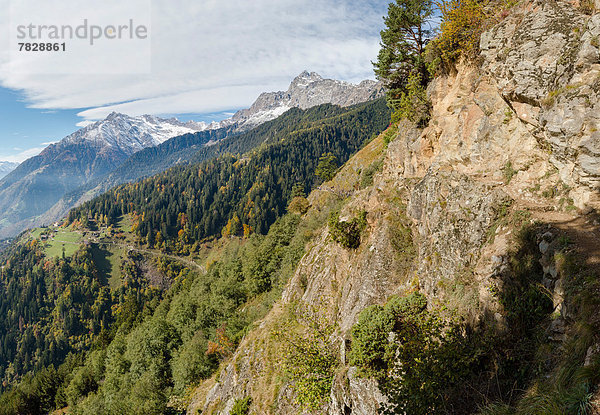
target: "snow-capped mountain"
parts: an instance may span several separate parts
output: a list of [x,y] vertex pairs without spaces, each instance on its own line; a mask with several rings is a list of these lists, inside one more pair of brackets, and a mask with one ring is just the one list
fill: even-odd
[[20,163],[4,161],[0,161],[0,179],[8,174],[16,168],[19,164]]
[[[357,85],[324,78],[314,72],[310,73],[305,71],[293,80],[287,91],[262,93],[250,108],[239,111],[231,118],[218,122],[182,122],[174,118],[164,119],[150,115],[130,116],[113,112],[104,119],[93,123],[77,131],[43,150],[40,154],[25,161],[0,180],[0,237],[11,236],[30,226],[34,226],[50,216],[47,212],[65,196],[76,189],[87,189],[85,197],[92,197],[97,194],[86,186],[95,183],[120,167],[133,155],[145,149],[151,152],[156,148],[163,155],[160,164],[163,169],[181,160],[170,161],[169,154],[188,151],[190,156],[200,147],[213,144],[232,133],[248,130],[278,117],[291,108],[296,107],[304,109],[328,103],[344,106],[356,104],[377,98],[384,93],[382,85],[374,81],[364,81]],[[140,178],[134,171],[127,177],[128,181]],[[70,208],[71,204],[65,204],[60,211]],[[169,160],[167,164],[162,163],[162,159]],[[192,137],[185,134],[198,133]]]
[[114,112],[105,118],[75,132],[61,141],[58,145],[86,143],[99,147],[118,148],[130,154],[145,148],[158,145],[173,137],[195,132],[220,129],[224,127],[235,126],[235,130],[247,130],[278,117],[293,107],[304,109],[327,103],[338,105],[343,107],[353,105],[383,96],[384,92],[381,84],[374,81],[366,80],[357,85],[337,80],[325,79],[315,72],[304,71],[292,81],[287,91],[269,92],[261,94],[250,108],[241,110],[230,118],[222,121],[209,123],[191,121],[184,123],[175,118],[165,119],[150,115],[134,117]]
[[47,147],[40,154],[25,161],[0,180],[0,235],[9,236],[18,232],[31,224],[32,219],[44,213],[67,193],[95,179],[102,177],[121,165],[130,156],[143,149],[156,146],[174,137],[205,130],[211,128],[211,124],[190,122],[183,123],[175,119],[163,119],[152,116],[131,117],[123,114],[112,113],[105,119],[94,123],[77,131],[58,142]]
[[197,123],[192,121],[185,123],[181,122],[175,118],[164,119],[149,115],[134,117],[114,112],[103,120],[98,121],[69,135],[58,144],[62,146],[66,145],[87,143],[100,148],[107,147],[117,148],[128,154],[132,154],[142,149],[158,145],[173,137],[219,127],[213,123],[209,124],[203,122]]
[[375,81],[367,80],[355,85],[347,82],[324,78],[314,72],[304,71],[292,81],[287,91],[269,92],[261,94],[251,107],[237,112],[231,119],[241,129],[249,129],[278,117],[291,108],[296,107],[304,109],[327,103],[338,105],[344,107],[375,99],[384,95],[384,90],[382,84]]

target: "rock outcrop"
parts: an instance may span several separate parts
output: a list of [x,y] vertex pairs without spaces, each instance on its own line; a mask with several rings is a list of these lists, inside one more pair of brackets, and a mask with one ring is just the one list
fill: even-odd
[[578,207],[582,208],[587,205],[599,206],[600,174],[600,140],[598,112],[600,84],[600,14],[585,16],[572,6],[570,2],[554,0],[537,0],[517,8],[510,16],[482,36],[481,41],[482,56],[484,60],[483,71],[493,77],[502,96],[519,117],[532,128],[532,132],[542,145],[551,151],[550,162],[559,169],[561,178],[567,184],[575,189],[570,193]]
[[384,90],[382,84],[371,80],[365,80],[356,85],[346,82],[330,79],[325,79],[315,72],[304,71],[293,80],[287,91],[270,92],[262,93],[249,109],[240,110],[230,119],[243,129],[247,129],[269,120],[275,118],[291,108],[298,108],[305,109],[327,103],[345,107],[375,99],[384,95]]

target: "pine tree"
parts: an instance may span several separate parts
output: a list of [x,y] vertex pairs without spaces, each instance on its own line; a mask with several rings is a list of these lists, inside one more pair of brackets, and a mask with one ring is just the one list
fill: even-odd
[[337,158],[330,152],[325,154],[320,157],[319,162],[314,173],[324,181],[328,181],[332,179],[335,175],[336,171],[338,167]]
[[424,59],[425,47],[433,35],[432,22],[433,16],[433,0],[396,0],[388,6],[388,15],[384,17],[385,29],[381,31],[381,47],[377,61],[373,63],[377,78],[383,82],[388,91],[388,103],[393,109],[397,109],[410,77],[416,75],[421,77],[422,86],[426,86],[431,79]]

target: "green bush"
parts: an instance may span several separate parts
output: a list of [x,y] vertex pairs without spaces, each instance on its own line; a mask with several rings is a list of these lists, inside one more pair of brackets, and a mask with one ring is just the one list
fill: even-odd
[[502,167],[502,172],[505,184],[509,184],[512,179],[518,172],[518,170],[515,170],[513,166],[511,161],[509,161]]
[[350,363],[357,366],[361,375],[374,377],[390,402],[385,409],[384,413],[430,414],[441,413],[446,406],[448,398],[454,396],[453,389],[467,378],[477,357],[477,353],[464,336],[456,324],[444,322],[438,314],[427,311],[427,302],[425,296],[417,292],[405,297],[394,297],[384,306],[373,306],[366,309],[360,314],[358,323],[353,327]]
[[248,397],[236,400],[230,412],[230,415],[248,415],[250,410],[250,407],[252,400],[250,396],[248,396]]
[[309,312],[302,312],[303,330],[299,332],[297,328],[298,321],[295,316],[280,330],[273,333],[275,337],[285,344],[287,350],[283,362],[285,372],[291,382],[291,386],[296,396],[296,402],[303,410],[314,411],[320,408],[328,401],[336,368],[338,364],[336,349],[331,346],[330,338],[335,328],[314,309]]
[[396,123],[402,119],[406,119],[414,123],[421,128],[425,127],[429,121],[432,107],[432,105],[427,95],[425,86],[423,86],[421,74],[417,73],[410,76],[406,87],[406,91],[402,92],[398,101],[392,104],[395,110],[392,115],[392,123]]
[[396,213],[392,213],[388,216],[389,226],[389,234],[390,242],[396,253],[396,257],[402,269],[408,270],[417,254],[413,239],[412,231],[410,223],[410,219],[406,216],[405,210],[405,206],[402,206],[401,211]]
[[360,187],[365,188],[373,185],[373,179],[375,174],[379,172],[383,169],[383,158],[374,162],[365,169],[362,173]]
[[177,393],[183,392],[188,385],[193,384],[199,380],[208,378],[218,366],[218,361],[214,354],[209,356],[206,352],[208,348],[208,341],[205,337],[202,332],[197,332],[192,339],[183,345],[174,357],[171,362],[173,377],[174,388]]
[[288,212],[295,213],[295,214],[304,215],[308,210],[310,206],[309,201],[305,197],[301,196],[295,196],[290,202],[288,206]]
[[350,363],[358,367],[361,375],[368,376],[378,377],[386,372],[388,362],[386,357],[388,349],[388,335],[393,329],[395,322],[392,316],[382,306],[376,305],[367,308],[360,314],[358,323],[353,327],[352,334],[352,347],[350,357]]
[[339,243],[342,246],[349,249],[357,249],[360,245],[361,235],[367,224],[365,211],[360,211],[356,217],[349,221],[339,221],[339,212],[332,212],[329,219],[329,232],[335,242]]
[[387,148],[390,143],[398,136],[398,127],[397,123],[395,123],[390,126],[383,134],[383,139],[385,147]]

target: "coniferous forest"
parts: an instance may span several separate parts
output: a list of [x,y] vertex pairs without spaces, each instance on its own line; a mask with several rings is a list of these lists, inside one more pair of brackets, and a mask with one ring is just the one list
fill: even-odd
[[[68,406],[75,413],[179,413],[176,399],[191,385],[213,374],[221,360],[229,356],[255,319],[264,316],[293,271],[312,232],[326,221],[326,211],[308,223],[301,223],[298,215],[285,212],[292,197],[303,197],[324,180],[315,174],[321,159],[332,159],[341,164],[388,125],[389,115],[384,99],[344,109],[327,104],[304,111],[293,108],[279,119],[200,151],[189,165],[179,166],[140,182],[122,185],[72,211],[62,226],[90,236],[100,229],[117,228],[124,217],[130,218],[132,241],[116,273],[120,276],[115,283],[104,270],[102,242],[87,240],[73,253],[49,257],[39,237],[13,246],[3,254],[0,305],[0,377],[3,382],[0,409],[1,414],[40,414]],[[203,272],[174,257],[195,254],[205,245],[223,246],[221,255]],[[248,241],[213,245],[224,235],[224,241]]]
[[[189,245],[208,237],[220,235],[224,229],[229,235],[241,235],[245,232],[266,233],[273,222],[284,213],[295,185],[304,194],[314,188],[321,180],[314,173],[321,156],[330,152],[342,164],[372,136],[382,131],[387,126],[388,112],[383,99],[346,110],[327,105],[316,107],[305,112],[295,109],[272,125],[260,127],[254,132],[234,139],[228,153],[202,163],[176,168],[140,182],[120,186],[70,212],[68,219],[69,223],[76,221],[84,222],[90,217],[111,224],[124,214],[132,214],[136,217],[134,227],[140,243],[181,253]],[[257,148],[248,154],[240,154],[235,151],[253,145]],[[200,153],[195,157],[206,157]]]
[[[600,0],[394,0],[387,5],[377,60],[372,62],[378,82],[364,81],[355,86],[303,71],[285,91],[262,94],[253,105],[221,123],[204,124],[164,120],[178,138],[161,131],[154,145],[136,152],[111,173],[96,177],[63,199],[60,221],[25,231],[9,243],[0,243],[0,415],[141,415],[358,414],[447,415],[600,415],[600,175],[599,118]],[[322,22],[305,19],[312,44],[319,22],[332,29],[350,10],[361,14],[358,25],[371,25],[373,3],[332,2],[341,5]],[[86,126],[79,134],[108,146],[137,139],[140,131],[102,136],[103,121]],[[29,173],[0,180],[28,187]],[[345,47],[333,53],[321,50],[321,59],[339,59]],[[86,159],[67,152],[62,157],[87,167]],[[281,26],[295,36],[294,25]],[[14,171],[37,165],[37,159]],[[65,209],[86,200],[64,216]]]

